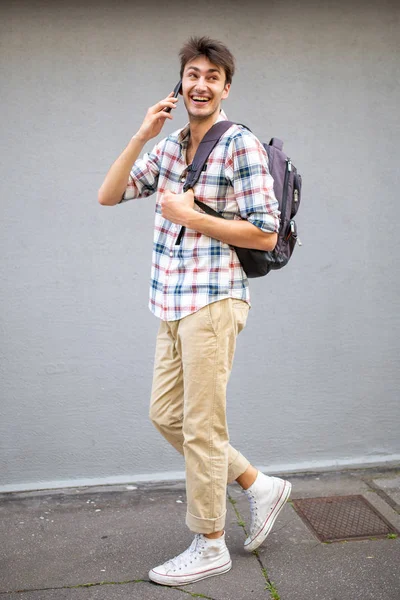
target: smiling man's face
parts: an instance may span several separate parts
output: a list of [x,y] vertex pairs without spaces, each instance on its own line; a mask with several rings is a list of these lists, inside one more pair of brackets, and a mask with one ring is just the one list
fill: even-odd
[[225,73],[224,69],[212,63],[205,56],[201,56],[188,62],[185,66],[182,79],[182,91],[184,101],[190,120],[204,120],[209,118],[216,113],[219,113],[221,101],[229,96],[230,84],[225,83]]

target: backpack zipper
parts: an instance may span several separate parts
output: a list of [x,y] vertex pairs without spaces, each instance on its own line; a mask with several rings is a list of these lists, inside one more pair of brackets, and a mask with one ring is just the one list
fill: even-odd
[[287,196],[289,181],[289,174],[292,170],[291,159],[287,157],[287,164],[286,168],[283,188],[282,203],[282,207],[281,216],[284,221],[285,217],[287,201]]
[[[299,246],[302,246],[302,243],[300,239],[297,234],[297,227],[295,221],[292,219],[290,222],[290,227],[291,231],[290,234],[294,236],[296,241]],[[290,235],[289,236],[290,238]]]
[[297,227],[295,222],[292,218],[290,221],[290,227],[288,233],[285,238],[286,243],[292,236],[295,240],[295,244],[296,243],[300,246],[302,246],[302,243],[300,239],[297,234]]

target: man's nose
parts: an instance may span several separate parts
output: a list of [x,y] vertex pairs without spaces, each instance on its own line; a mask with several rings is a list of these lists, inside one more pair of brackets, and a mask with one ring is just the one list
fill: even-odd
[[197,81],[196,89],[197,88],[200,90],[205,90],[207,86],[206,84],[206,80],[204,77],[200,77]]

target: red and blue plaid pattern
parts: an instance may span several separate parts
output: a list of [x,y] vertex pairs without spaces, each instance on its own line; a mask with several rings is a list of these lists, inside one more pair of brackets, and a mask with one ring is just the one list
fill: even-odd
[[[166,138],[156,145],[152,151],[136,161],[132,169],[127,188],[121,202],[140,197],[146,197],[157,191],[149,308],[159,319],[171,321],[180,319],[215,301],[230,297],[250,303],[248,280],[234,250],[227,244],[187,228],[179,246],[175,244],[181,227],[161,217],[160,197],[167,189],[177,193],[182,193],[187,171],[186,156],[189,131],[188,125]],[[273,192],[273,180],[269,172],[267,154],[262,145],[252,133],[240,125],[233,125],[222,137],[210,155],[206,167],[194,188],[196,198],[230,219],[246,219],[265,232],[279,232],[279,216],[278,203]],[[227,118],[222,111],[219,120]]]

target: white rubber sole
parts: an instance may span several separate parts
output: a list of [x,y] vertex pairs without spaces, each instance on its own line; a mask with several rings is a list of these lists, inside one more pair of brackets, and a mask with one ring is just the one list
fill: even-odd
[[228,572],[232,566],[232,562],[231,560],[223,566],[207,571],[205,571],[196,575],[189,576],[174,576],[176,577],[168,576],[164,576],[152,570],[149,572],[149,576],[150,580],[158,584],[168,586],[179,586],[188,585],[207,578],[214,576],[221,575]]
[[290,496],[292,485],[287,481],[285,481],[282,491],[273,509],[264,522],[262,526],[255,536],[247,542],[246,539],[244,546],[245,551],[251,552],[258,548],[264,541],[270,532],[275,521]]

